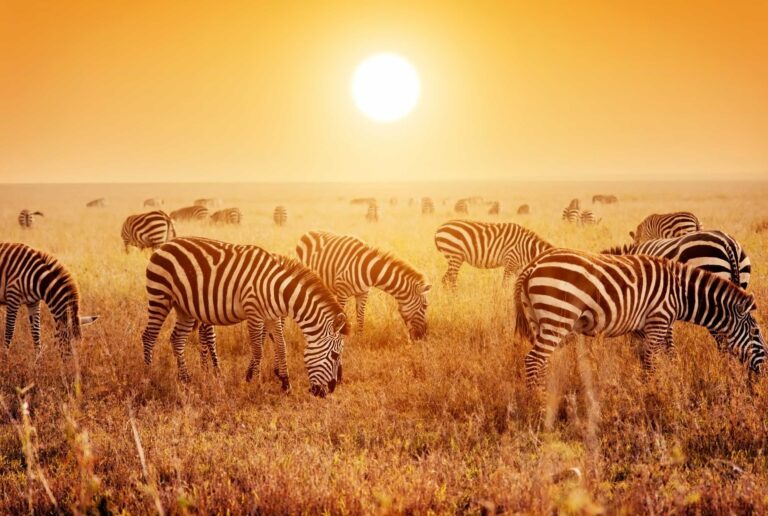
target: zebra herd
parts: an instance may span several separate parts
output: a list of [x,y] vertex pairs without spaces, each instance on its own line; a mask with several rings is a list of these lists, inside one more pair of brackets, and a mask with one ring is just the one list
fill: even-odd
[[[753,314],[756,307],[754,297],[747,292],[752,266],[744,248],[731,236],[718,230],[704,230],[693,213],[679,212],[646,217],[630,234],[634,242],[595,254],[558,247],[519,224],[453,220],[438,226],[433,241],[449,265],[441,282],[454,292],[460,267],[465,263],[483,269],[504,267],[504,285],[517,275],[514,285],[516,335],[532,343],[524,364],[529,386],[538,386],[550,354],[571,334],[615,336],[632,334],[645,340],[643,366],[652,370],[658,350],[674,346],[671,325],[680,320],[706,327],[720,345],[735,354],[755,372],[759,372],[765,359],[765,343]],[[311,230],[300,237],[295,250],[297,259],[272,253],[255,245],[239,245],[198,237],[177,237],[174,221],[182,215],[157,210],[127,218],[122,229],[123,246],[153,249],[146,271],[148,321],[142,335],[145,364],[151,364],[154,346],[163,323],[172,310],[177,313],[171,341],[181,381],[190,380],[184,355],[188,335],[198,329],[202,365],[207,366],[209,355],[215,372],[220,368],[214,327],[246,322],[252,355],[245,376],[249,382],[259,370],[266,335],[275,341],[275,372],[284,390],[290,390],[283,319],[294,319],[306,339],[304,357],[311,393],[322,398],[335,390],[342,377],[342,351],[349,326],[344,310],[348,300],[355,297],[358,333],[363,331],[369,290],[378,289],[393,297],[412,341],[426,338],[429,280],[410,264],[355,237]],[[39,312],[41,300],[48,305],[56,323],[56,338],[65,352],[82,327],[97,318],[79,316],[79,293],[73,278],[55,258],[21,244],[0,244],[0,303],[7,305],[5,344],[10,346],[19,307],[27,306],[36,347],[40,347]],[[237,208],[219,211],[228,223],[241,218]],[[197,205],[181,210],[187,214],[199,213],[207,207]],[[275,223],[287,217],[283,206],[274,212]],[[435,205],[430,198],[422,198],[422,211]],[[372,205],[367,198],[353,204]]]

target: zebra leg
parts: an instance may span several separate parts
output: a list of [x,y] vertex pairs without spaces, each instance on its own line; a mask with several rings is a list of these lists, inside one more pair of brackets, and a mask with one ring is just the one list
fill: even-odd
[[541,328],[538,331],[533,344],[533,348],[526,356],[524,361],[525,365],[526,380],[529,388],[533,389],[542,387],[542,377],[546,372],[548,359],[558,344],[560,339],[552,336],[543,335]]
[[41,351],[40,326],[40,302],[27,304],[28,317],[32,336],[36,351],[39,355]]
[[448,259],[448,268],[445,274],[442,279],[442,284],[450,288],[455,288],[456,286],[458,273],[459,269],[463,263],[463,258],[456,256],[449,256]]
[[355,296],[356,304],[357,326],[357,332],[362,334],[364,326],[364,322],[365,310],[368,298],[368,292],[366,292]]
[[246,373],[246,381],[251,382],[253,375],[259,371],[262,354],[265,332],[264,322],[254,317],[249,317],[247,324],[252,353],[252,357]]
[[646,371],[652,372],[654,368],[654,362],[659,350],[664,347],[671,332],[669,323],[659,323],[651,322],[651,326],[644,327],[645,337],[645,348],[643,358],[643,366]]
[[6,320],[5,343],[5,348],[8,349],[9,348],[14,334],[17,314],[19,309],[19,304],[15,300],[13,301],[9,300],[6,309]]
[[166,299],[162,299],[150,298],[148,305],[148,322],[142,334],[142,340],[144,357],[144,361],[147,366],[152,363],[153,349],[161,328],[167,317],[171,309],[170,300]]
[[195,320],[191,317],[182,313],[177,310],[177,320],[171,335],[171,341],[174,353],[176,357],[178,368],[178,377],[182,382],[186,382],[190,381],[190,376],[186,366],[184,354],[187,339],[189,335],[193,330],[195,326]]
[[284,326],[282,318],[272,322],[265,324],[265,328],[271,333],[275,346],[275,362],[274,373],[281,382],[283,391],[289,392],[291,388],[288,374],[287,365],[286,345],[284,337]]
[[207,358],[209,351],[210,353],[214,370],[214,374],[218,376],[220,372],[219,360],[217,355],[216,344],[216,336],[214,326],[207,324],[201,324],[199,328],[200,351],[201,357],[201,363],[204,369],[207,369]]

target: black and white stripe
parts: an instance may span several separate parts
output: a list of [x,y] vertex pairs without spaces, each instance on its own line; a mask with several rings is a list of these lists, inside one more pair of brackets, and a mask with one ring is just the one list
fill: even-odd
[[598,223],[599,221],[591,210],[582,210],[579,217],[579,222],[583,225],[593,225]]
[[377,288],[392,296],[398,303],[400,313],[412,339],[417,340],[424,338],[426,334],[426,320],[427,294],[431,287],[424,276],[407,263],[367,244],[354,236],[341,235],[320,231],[310,231],[301,237],[296,249],[299,259],[318,274],[344,307],[349,297],[355,297],[356,303],[358,331],[363,329],[365,307],[370,289]]
[[469,203],[467,199],[460,199],[455,203],[454,208],[454,212],[457,214],[468,214],[468,207]]
[[[246,320],[252,348],[252,358],[245,378],[250,380],[259,367],[264,333],[268,332],[277,338],[276,348],[285,350],[281,319],[289,316],[296,321],[307,342],[304,355],[312,394],[321,397],[334,390],[338,378],[346,324],[346,318],[340,305],[316,275],[297,261],[275,256],[256,246],[237,245],[201,238],[179,238],[165,244],[153,253],[147,268],[148,322],[142,336],[145,362],[151,364],[154,345],[160,330],[171,309],[176,309],[177,318],[171,339],[181,379],[187,381],[189,377],[184,357],[186,339],[197,323],[201,323],[204,340],[201,344],[203,360],[209,349],[217,365],[211,325],[233,325]],[[278,373],[285,389],[288,384],[287,364],[284,359],[278,366]]]
[[448,260],[448,269],[443,278],[442,283],[455,288],[459,268],[465,262],[477,268],[493,268],[504,267],[504,278],[505,282],[522,267],[544,251],[551,248],[550,244],[531,231],[517,224],[511,223],[491,223],[462,220],[453,220],[440,226],[435,235],[435,246]]
[[500,203],[497,201],[492,201],[489,208],[488,213],[490,215],[499,215],[500,211]]
[[698,219],[693,213],[687,212],[673,212],[675,213],[657,214],[653,214],[645,218],[630,235],[636,243],[641,243],[645,241],[655,239],[672,238],[695,232],[701,230],[701,225]]
[[526,376],[530,385],[538,384],[542,370],[552,352],[571,333],[593,336],[600,334],[610,338],[638,331],[644,336],[646,345],[644,365],[651,368],[655,354],[671,337],[671,326],[676,320],[685,321],[706,327],[714,334],[723,335],[728,347],[755,371],[759,371],[765,358],[765,343],[751,312],[756,308],[751,295],[729,281],[706,271],[656,257],[632,255],[621,256],[597,255],[556,248],[539,256],[522,271],[515,285],[518,334],[534,343],[525,360]]
[[228,224],[237,225],[241,224],[242,218],[242,213],[240,209],[236,207],[215,211],[211,216],[212,222],[220,224]]
[[27,209],[23,209],[20,213],[18,217],[18,222],[21,227],[26,229],[30,228],[34,226],[36,217],[44,216],[40,211],[31,212]]
[[39,353],[41,349],[40,328],[40,303],[45,303],[54,319],[56,339],[63,357],[70,354],[72,339],[80,339],[82,326],[90,324],[96,320],[95,316],[80,317],[79,313],[80,305],[80,297],[78,287],[67,269],[57,260],[48,254],[19,243],[0,243],[0,303],[6,306],[5,347],[9,347],[13,337],[18,311],[23,305],[27,309],[34,344]]
[[182,221],[197,220],[199,221],[208,219],[209,215],[209,211],[206,207],[200,206],[189,206],[171,212],[170,217],[175,221]]
[[121,234],[124,245],[124,249],[127,254],[128,247],[133,246],[141,249],[150,248],[154,249],[166,242],[176,237],[176,232],[174,224],[171,218],[163,211],[158,210],[154,211],[127,217],[123,224]]
[[283,206],[277,206],[274,210],[273,215],[273,219],[274,223],[278,226],[284,226],[287,222],[288,215],[287,214],[287,209]]
[[366,217],[367,222],[378,222],[379,218],[378,205],[375,203],[370,203],[367,208]]
[[751,262],[743,247],[735,238],[721,231],[700,231],[673,238],[649,240],[639,244],[631,244],[620,247],[616,247],[603,251],[603,254],[621,255],[626,254],[656,256],[676,261],[693,267],[700,268],[729,280],[744,289],[748,288],[751,272]]

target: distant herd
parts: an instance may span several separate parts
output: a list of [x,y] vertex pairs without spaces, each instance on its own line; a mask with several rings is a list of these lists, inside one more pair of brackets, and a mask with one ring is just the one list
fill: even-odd
[[[434,239],[437,250],[445,256],[448,267],[441,281],[446,289],[456,290],[459,268],[465,263],[481,269],[503,268],[504,285],[514,277],[516,335],[532,343],[524,364],[529,386],[538,388],[550,354],[571,334],[612,337],[631,334],[644,340],[643,366],[651,372],[659,350],[674,347],[671,325],[681,319],[707,328],[719,346],[738,356],[754,373],[762,370],[767,347],[754,316],[755,298],[747,292],[752,267],[746,251],[736,239],[721,230],[703,229],[697,217],[689,211],[649,215],[630,233],[632,243],[595,254],[557,247],[523,226],[513,223],[450,220],[437,227]],[[189,380],[184,351],[189,333],[199,331],[201,362],[219,368],[214,327],[247,322],[252,357],[245,375],[249,382],[259,370],[266,335],[275,340],[275,374],[285,391],[290,389],[283,331],[286,316],[295,320],[306,340],[304,356],[311,393],[324,398],[343,380],[342,352],[349,325],[343,308],[352,296],[356,299],[357,331],[362,332],[368,292],[376,287],[393,297],[412,341],[426,338],[429,281],[410,264],[353,236],[311,230],[299,238],[295,258],[275,254],[256,246],[231,244],[210,239],[178,236],[174,222],[210,220],[222,224],[241,224],[242,214],[238,208],[211,209],[221,206],[218,199],[197,199],[189,206],[165,214],[161,198],[145,199],[144,206],[154,210],[127,217],[120,232],[126,252],[130,246],[152,250],[146,271],[148,322],[142,334],[145,363],[151,364],[155,341],[169,312],[177,312],[171,339],[181,381]],[[18,310],[25,305],[30,315],[34,345],[40,346],[39,309],[41,300],[49,307],[55,321],[57,341],[64,357],[71,351],[71,339],[80,337],[80,327],[97,319],[79,314],[80,294],[73,278],[58,260],[24,244],[0,244],[1,303],[6,305],[5,346],[10,346]],[[562,219],[567,223],[590,225],[600,222],[575,199],[563,210]],[[486,206],[490,215],[499,215],[501,203],[468,196],[455,202],[453,212],[466,216],[470,206]],[[366,220],[378,221],[378,204],[375,198],[355,198],[350,204],[366,206]],[[21,227],[30,228],[42,213],[23,210],[18,218]],[[272,218],[277,226],[286,225],[288,214],[284,206],[275,207]],[[436,203],[425,196],[420,201],[421,214],[433,215]],[[616,204],[614,195],[594,195],[592,203]],[[88,208],[105,208],[104,198],[88,202]],[[517,215],[530,214],[529,205],[520,205]]]

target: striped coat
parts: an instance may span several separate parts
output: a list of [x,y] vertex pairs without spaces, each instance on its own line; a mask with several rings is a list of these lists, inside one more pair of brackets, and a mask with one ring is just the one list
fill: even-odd
[[212,222],[220,224],[228,224],[237,225],[241,224],[242,214],[239,208],[235,207],[217,211],[212,214],[211,217]]
[[122,226],[121,235],[124,245],[124,249],[127,254],[128,247],[132,246],[142,249],[150,248],[154,249],[166,242],[176,237],[176,230],[172,219],[163,211],[158,210],[154,211],[127,217]]
[[435,246],[448,260],[448,268],[442,280],[445,285],[455,287],[459,269],[464,262],[479,268],[493,268],[504,267],[504,278],[505,282],[522,267],[542,252],[553,246],[528,229],[513,223],[491,223],[463,220],[453,220],[439,227],[435,235]]
[[580,214],[579,218],[579,222],[583,225],[593,225],[598,223],[599,221],[595,216],[593,212],[588,210],[583,210]]
[[357,323],[358,331],[362,331],[364,324],[364,314],[369,292],[373,288],[380,289],[390,295],[397,301],[400,314],[404,321],[413,340],[420,340],[426,336],[426,319],[427,295],[431,287],[423,275],[405,262],[368,245],[357,237],[341,235],[320,231],[310,231],[301,237],[296,249],[300,261],[317,273],[343,306],[351,296],[356,298]]
[[611,204],[619,202],[615,195],[607,195],[597,194],[593,196],[592,201],[593,204],[598,203]]
[[[198,323],[201,330],[201,354],[205,365],[208,351],[217,365],[212,325],[233,325],[246,320],[253,355],[246,376],[248,381],[259,368],[265,330],[277,338],[276,348],[285,350],[281,318],[293,317],[307,341],[304,356],[312,394],[323,397],[335,389],[340,367],[346,323],[343,309],[317,276],[298,262],[285,258],[278,258],[257,246],[237,245],[201,238],[179,238],[165,244],[152,254],[147,269],[148,323],[142,335],[145,363],[151,364],[154,345],[160,330],[170,311],[175,308],[177,319],[171,338],[181,380],[189,380],[184,354],[187,337]],[[277,371],[285,389],[289,388],[287,366],[284,358]]]
[[551,353],[571,333],[593,336],[600,334],[613,337],[639,331],[644,335],[646,347],[644,361],[645,367],[652,367],[654,356],[671,336],[671,325],[679,320],[704,326],[713,333],[723,335],[728,347],[754,370],[759,371],[765,358],[765,342],[752,315],[755,305],[753,297],[729,281],[706,271],[656,257],[629,255],[625,256],[597,255],[555,248],[540,255],[521,272],[515,287],[517,334],[534,343],[525,360],[526,375],[530,385],[536,385]]
[[19,243],[0,243],[0,303],[6,307],[5,347],[9,347],[13,337],[18,312],[22,305],[26,307],[29,317],[33,342],[39,353],[41,349],[40,326],[40,308],[41,302],[45,303],[54,319],[56,339],[63,357],[71,352],[72,339],[80,339],[82,326],[94,323],[96,316],[80,317],[80,296],[78,287],[67,269],[55,258],[43,252]]
[[641,243],[647,240],[678,237],[683,235],[701,230],[701,225],[697,217],[693,214],[689,212],[676,212],[664,214],[654,214],[647,217],[637,226],[636,230],[629,233],[635,243]]
[[528,204],[523,204],[518,207],[517,212],[518,215],[526,215],[530,214],[530,208]]
[[180,221],[197,220],[199,221],[208,219],[209,215],[209,210],[202,206],[189,206],[171,212],[170,217],[175,221]]
[[26,209],[21,211],[18,217],[18,222],[21,227],[27,229],[33,227],[36,217],[43,216],[43,213],[38,211],[32,212]]
[[435,209],[433,200],[429,197],[423,197],[421,200],[421,211],[422,215],[431,215],[434,213]]
[[460,199],[455,203],[454,208],[454,212],[457,214],[468,214],[468,206],[469,204],[467,199]]
[[159,198],[149,198],[144,200],[143,205],[145,207],[162,207],[164,204],[164,200]]
[[273,220],[277,226],[284,226],[287,222],[288,215],[287,214],[287,209],[283,206],[278,206],[274,209],[273,216]]
[[490,206],[488,212],[489,215],[499,215],[500,211],[500,204],[498,201],[494,201],[490,203]]
[[366,216],[366,220],[369,222],[379,222],[378,204],[372,203],[368,205]]

